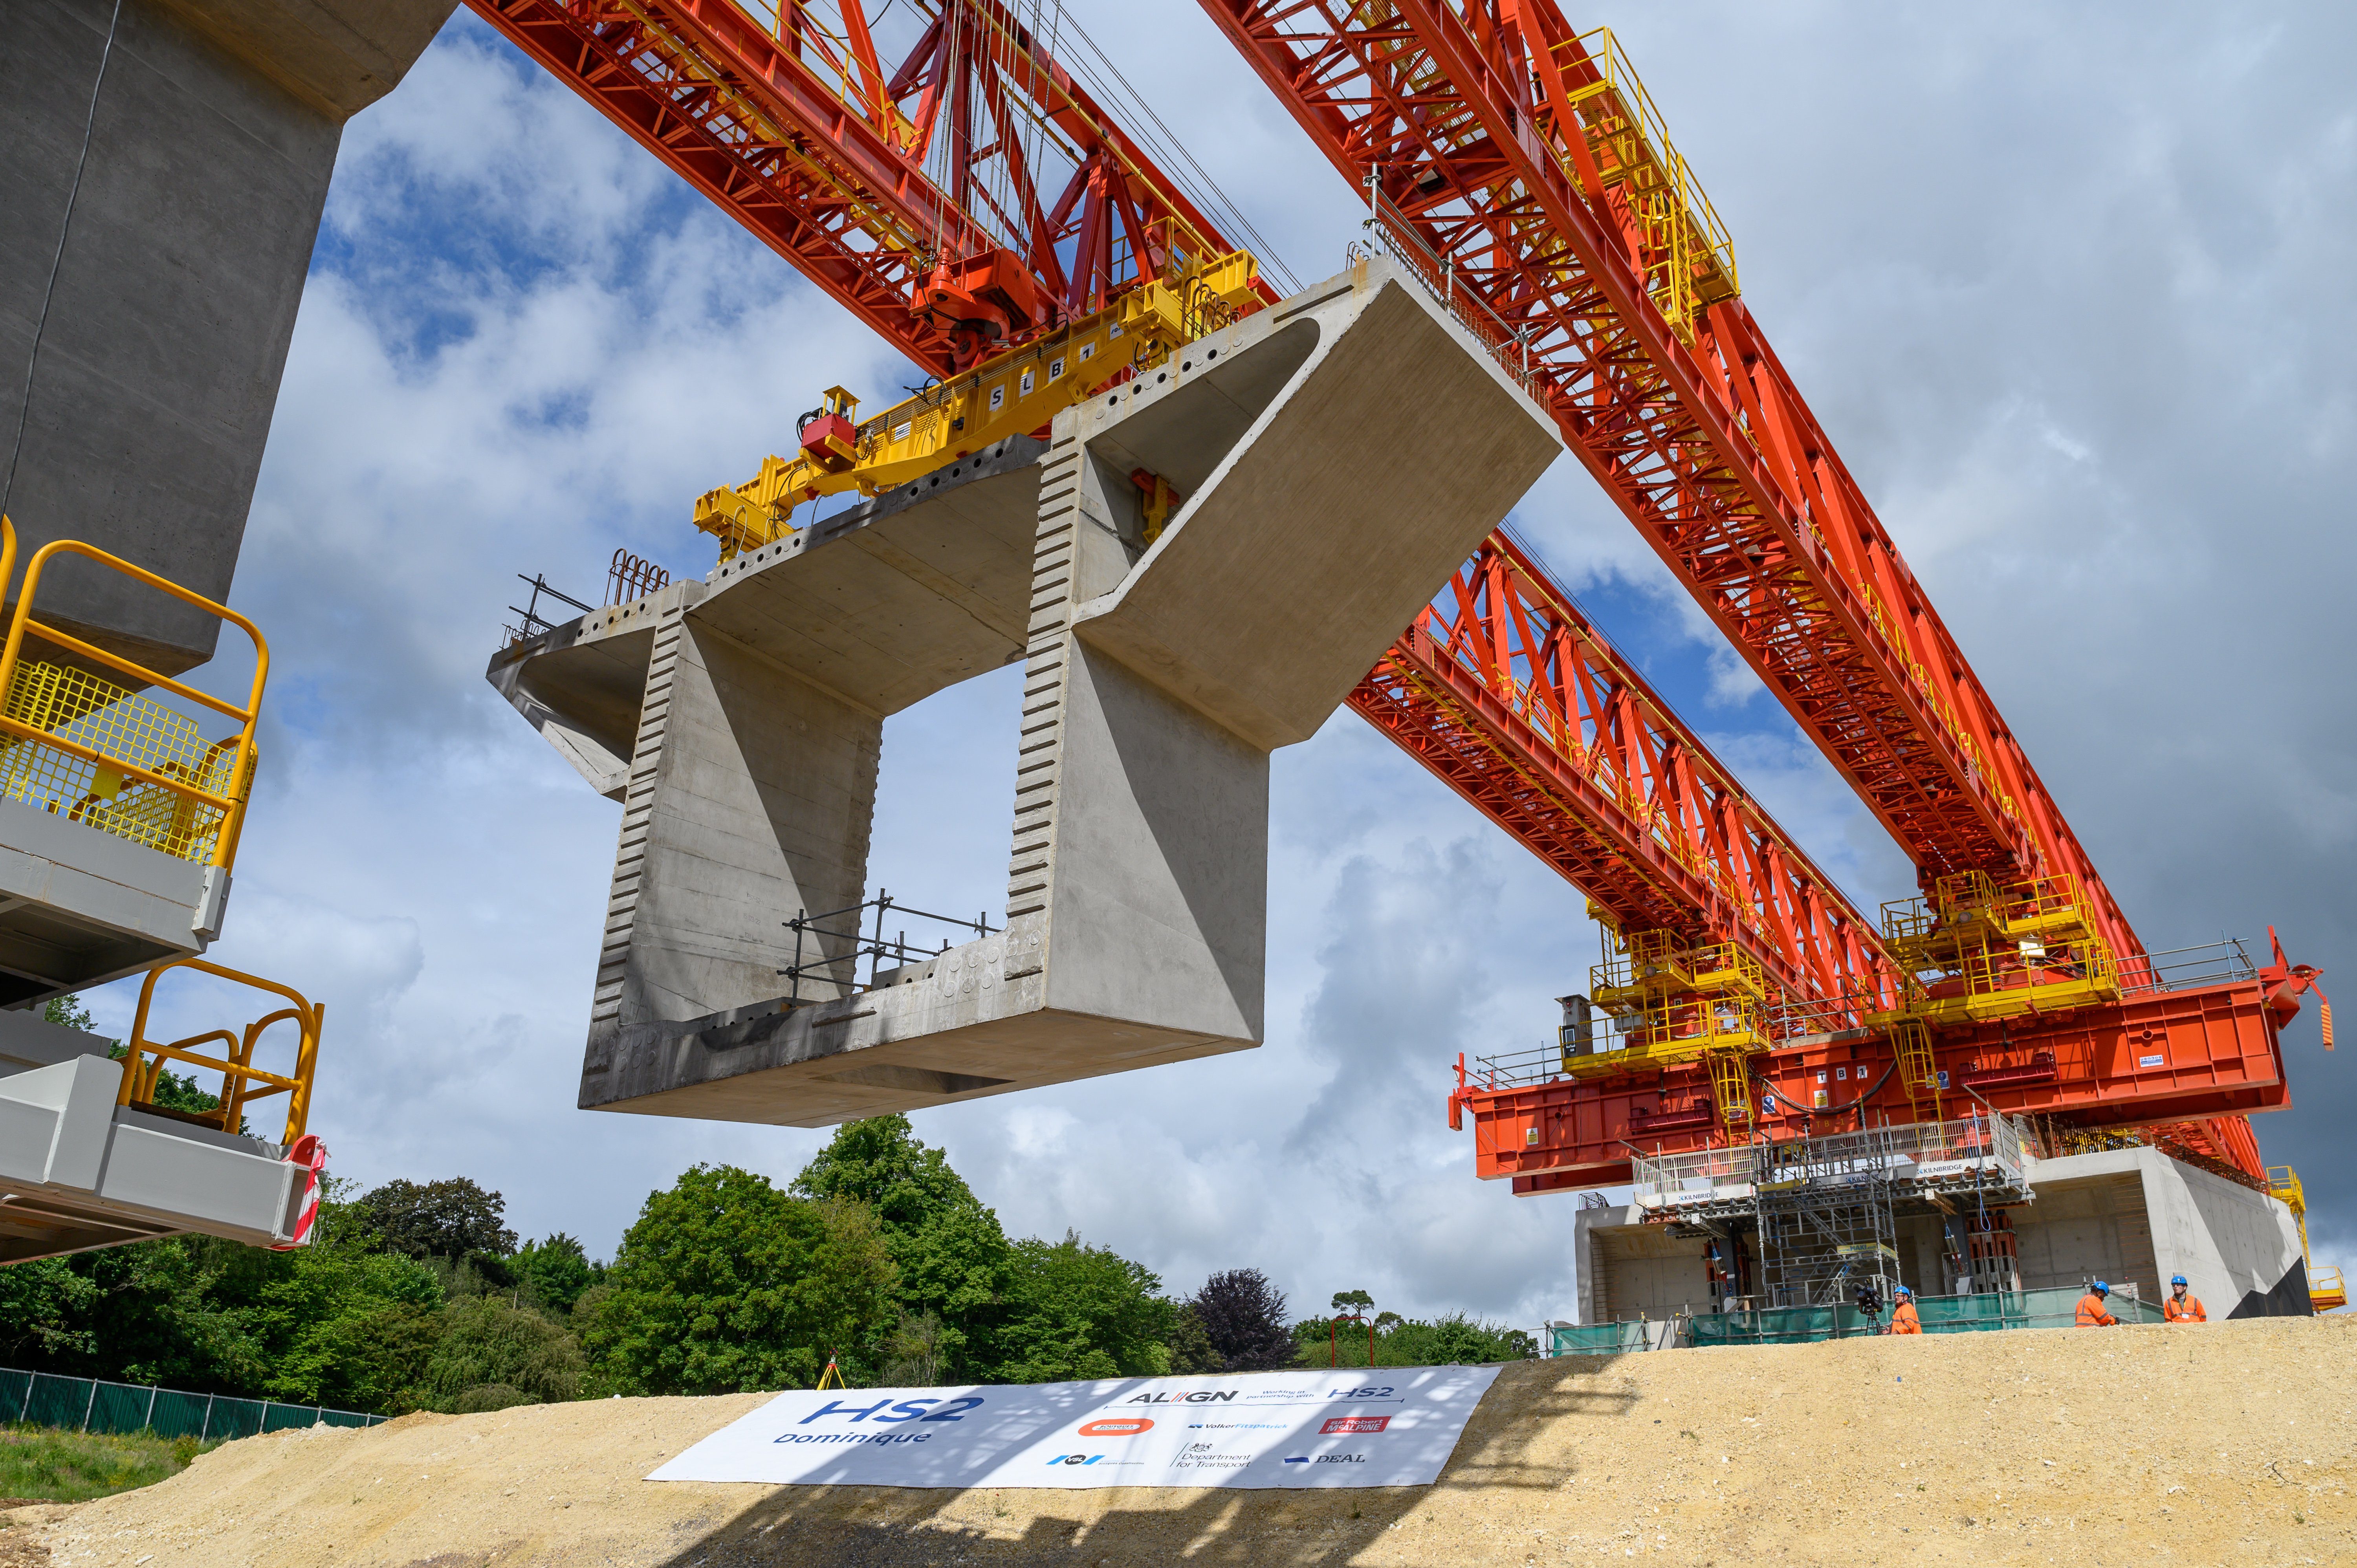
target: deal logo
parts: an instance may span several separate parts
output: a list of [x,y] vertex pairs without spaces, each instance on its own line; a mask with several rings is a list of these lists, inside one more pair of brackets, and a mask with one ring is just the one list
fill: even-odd
[[1391,1416],[1377,1416],[1339,1417],[1325,1421],[1320,1429],[1321,1434],[1351,1433],[1380,1433],[1385,1431]]
[[1084,1424],[1077,1429],[1076,1435],[1088,1438],[1136,1436],[1151,1430],[1155,1424],[1153,1420],[1141,1417],[1125,1417],[1098,1420]]

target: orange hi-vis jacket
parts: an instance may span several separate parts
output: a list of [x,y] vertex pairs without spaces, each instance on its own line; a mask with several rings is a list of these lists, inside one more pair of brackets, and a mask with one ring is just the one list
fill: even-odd
[[2164,1320],[2172,1323],[2182,1322],[2207,1323],[2206,1312],[2201,1302],[2189,1293],[2181,1301],[2173,1294],[2164,1300]]
[[1923,1332],[1917,1309],[1911,1301],[1902,1301],[1894,1308],[1889,1332],[1895,1335],[1920,1335]]
[[2104,1299],[2090,1292],[2080,1300],[2077,1306],[2076,1326],[2115,1326],[2118,1320],[2105,1309]]

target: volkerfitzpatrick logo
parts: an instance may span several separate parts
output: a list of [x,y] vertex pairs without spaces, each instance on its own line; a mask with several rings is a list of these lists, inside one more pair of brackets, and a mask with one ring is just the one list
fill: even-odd
[[1076,1435],[1086,1438],[1135,1436],[1151,1430],[1155,1423],[1153,1420],[1142,1417],[1106,1418],[1086,1423],[1077,1429]]

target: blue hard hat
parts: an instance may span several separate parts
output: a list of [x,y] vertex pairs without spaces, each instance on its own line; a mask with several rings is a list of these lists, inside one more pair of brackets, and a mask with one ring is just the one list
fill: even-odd
[[2093,1293],[2102,1295],[2107,1295],[2110,1288],[2106,1283],[2099,1279],[2093,1282],[2090,1287]]
[[2172,1286],[2185,1286],[2189,1283],[2185,1275],[2179,1274],[2172,1277],[2171,1283]]
[[1895,1294],[1903,1297],[1912,1297],[1911,1288],[1902,1285],[1896,1286]]

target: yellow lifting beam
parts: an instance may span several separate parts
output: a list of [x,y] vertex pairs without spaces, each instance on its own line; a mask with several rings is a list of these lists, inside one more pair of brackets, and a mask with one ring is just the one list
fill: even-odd
[[753,480],[705,493],[694,504],[694,525],[719,539],[723,562],[791,532],[792,510],[807,499],[851,491],[872,497],[1003,439],[1046,426],[1060,411],[1101,392],[1125,371],[1151,371],[1178,348],[1254,309],[1257,263],[1249,252],[1237,250],[1189,271],[1133,288],[1103,310],[1082,317],[935,385],[866,421],[856,421],[857,401],[844,388],[829,389],[820,408],[805,418],[794,456],[767,456]]

